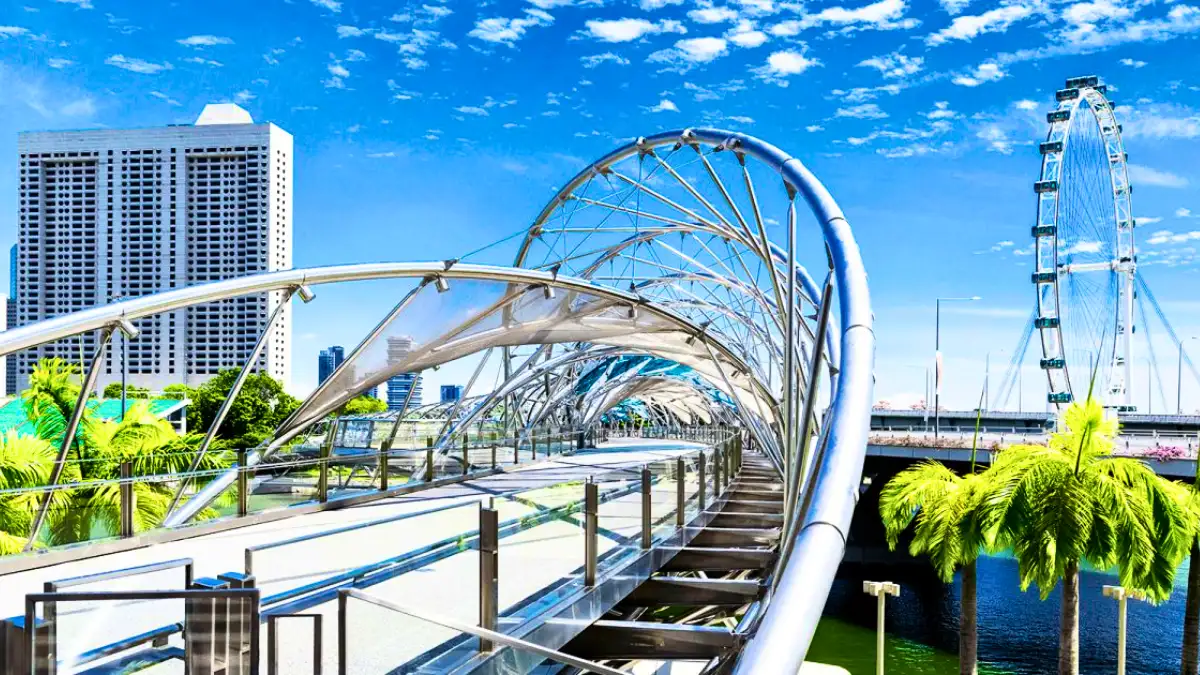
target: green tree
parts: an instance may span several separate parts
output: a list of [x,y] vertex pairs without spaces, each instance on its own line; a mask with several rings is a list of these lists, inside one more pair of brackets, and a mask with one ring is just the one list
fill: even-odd
[[187,385],[178,383],[165,386],[160,395],[155,398],[159,399],[180,400],[185,400],[193,398],[195,390]]
[[998,454],[991,470],[1002,478],[993,481],[987,497],[988,516],[998,527],[996,541],[1011,548],[1017,560],[1022,590],[1036,583],[1043,599],[1062,581],[1058,668],[1059,675],[1077,675],[1079,655],[1079,569],[1084,562],[1102,570],[1116,567],[1122,586],[1144,592],[1152,601],[1164,601],[1171,593],[1175,569],[1190,546],[1191,526],[1171,487],[1139,459],[1112,456],[1113,440],[1119,425],[1107,417],[1102,405],[1089,396],[1085,403],[1073,403],[1060,419],[1059,428],[1046,446],[1022,445],[1008,447]]
[[[15,489],[43,485],[48,482],[55,457],[56,449],[43,439],[33,436],[19,435],[15,429],[10,429],[0,437],[0,489]],[[0,555],[8,555],[22,552],[32,526],[33,516],[37,509],[40,495],[34,492],[24,492],[0,495]]]
[[[126,399],[146,399],[150,398],[150,394],[149,389],[132,385],[127,385],[126,390]],[[102,391],[103,398],[116,399],[121,398],[121,384],[115,382],[107,385]]]
[[978,655],[977,586],[977,559],[982,551],[991,547],[995,536],[995,530],[982,515],[983,497],[991,492],[989,484],[993,477],[991,472],[976,473],[976,459],[981,413],[977,413],[976,425],[969,472],[962,477],[938,461],[925,461],[906,469],[892,478],[881,491],[879,507],[889,547],[894,551],[904,531],[916,522],[909,551],[912,556],[927,556],[939,577],[946,583],[951,583],[957,569],[961,571],[959,638],[960,675],[976,675]]
[[344,416],[354,416],[382,412],[387,410],[387,403],[381,399],[365,394],[363,394],[352,399],[335,411],[334,415],[339,417]]
[[[230,440],[237,447],[253,447],[269,436],[299,405],[299,401],[285,392],[280,382],[265,373],[254,373],[248,376],[218,432],[218,437]],[[203,433],[207,431],[222,404],[228,396],[238,375],[238,369],[225,369],[193,391],[188,413],[188,428]]]

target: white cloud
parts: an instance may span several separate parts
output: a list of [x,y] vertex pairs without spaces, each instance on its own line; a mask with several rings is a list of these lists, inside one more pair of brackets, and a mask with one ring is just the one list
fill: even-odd
[[1120,64],[1130,67],[1137,69],[1137,68],[1141,68],[1147,65],[1147,62],[1139,60],[1135,60],[1131,58],[1125,58],[1120,60]]
[[1092,2],[1078,2],[1067,7],[1062,14],[1063,19],[1069,23],[1077,25],[1088,25],[1107,20],[1120,20],[1129,18],[1133,12],[1130,8],[1113,3],[1108,0],[1097,0]]
[[1188,180],[1184,177],[1166,171],[1162,171],[1141,165],[1129,164],[1128,169],[1130,182],[1135,186],[1146,185],[1171,188],[1182,188],[1188,186]]
[[713,24],[737,20],[740,14],[735,10],[725,7],[702,7],[704,8],[695,9],[688,12],[688,17],[697,23],[706,24]]
[[213,67],[223,67],[223,63],[218,61],[197,56],[193,57],[183,58],[184,62]]
[[1190,209],[1182,207],[1175,210],[1175,216],[1178,218],[1187,218],[1192,217],[1192,213]]
[[954,84],[969,87],[975,87],[988,82],[1002,79],[1006,74],[999,65],[993,62],[986,62],[981,64],[970,74],[957,76],[952,80]]
[[677,105],[669,99],[662,99],[657,105],[647,108],[648,112],[656,113],[661,112],[679,112]]
[[604,53],[581,57],[581,62],[584,68],[594,68],[601,64],[610,62],[619,65],[627,65],[630,63],[628,59],[612,52],[606,52]]
[[1162,217],[1136,217],[1135,220],[1138,226],[1142,226],[1154,224],[1162,221]]
[[233,44],[233,40],[227,37],[211,35],[194,35],[182,39],[176,40],[178,44],[191,47],[204,47]]
[[1006,131],[996,124],[993,123],[982,126],[976,134],[976,137],[986,142],[989,151],[997,152],[1003,154],[1011,154],[1013,142],[1008,136]]
[[1016,109],[1026,111],[1032,111],[1037,110],[1040,106],[1038,102],[1032,100],[1024,99],[1016,101],[1013,105]]
[[878,56],[862,61],[856,65],[863,67],[869,67],[877,69],[884,78],[890,79],[907,77],[920,71],[923,63],[923,57],[910,57],[899,52],[894,52],[883,56]]
[[606,42],[617,43],[635,41],[647,35],[663,33],[686,33],[686,28],[678,21],[668,20],[653,22],[643,19],[624,18],[612,20],[590,20],[585,23],[588,36]]
[[648,11],[659,9],[669,5],[678,5],[683,4],[684,0],[640,0],[639,5],[641,9]]
[[335,29],[339,38],[347,38],[360,37],[369,33],[371,31],[350,25],[340,25]]
[[825,130],[824,127],[820,125],[809,125],[805,127],[806,131],[812,133]]
[[365,52],[357,49],[349,49],[346,54],[345,61],[350,62],[358,62],[367,60],[367,56]]
[[721,38],[707,37],[678,40],[673,48],[661,50],[653,53],[647,58],[648,62],[665,64],[669,66],[667,70],[673,70],[679,72],[685,71],[696,65],[710,62],[723,55],[727,52],[727,41]]
[[338,13],[341,11],[342,3],[336,0],[310,0],[311,3],[316,6],[330,11],[334,13]]
[[151,96],[161,100],[171,106],[181,106],[180,102],[161,92],[157,91],[148,92]]
[[959,117],[958,113],[950,109],[948,101],[939,101],[934,103],[934,107],[931,111],[922,114],[928,119],[934,120],[943,119],[953,119]]
[[1122,135],[1127,138],[1146,138],[1158,140],[1177,139],[1191,139],[1200,138],[1200,113],[1188,107],[1176,104],[1152,104],[1133,107],[1119,105],[1116,111],[1119,119],[1123,120],[1124,129]]
[[1169,230],[1161,230],[1154,233],[1145,242],[1150,245],[1159,245],[1169,243],[1185,243],[1189,241],[1193,241],[1200,240],[1200,231],[1190,231],[1177,234]]
[[350,73],[347,68],[346,68],[339,63],[332,63],[327,66],[328,72],[333,76],[341,78],[349,77]]
[[93,100],[89,97],[84,97],[68,103],[64,105],[60,108],[60,113],[65,116],[72,117],[90,117],[95,114],[96,108]]
[[513,18],[494,17],[477,21],[473,30],[468,33],[469,36],[489,42],[511,46],[523,37],[526,30],[533,27],[550,25],[553,21],[553,16],[540,9],[525,9],[525,17]]
[[18,26],[0,26],[0,38],[5,38],[21,36],[29,33],[28,29]]
[[768,40],[768,36],[762,31],[755,28],[754,23],[748,20],[742,20],[736,26],[726,33],[726,37],[737,46],[745,48],[752,48],[760,46]]
[[820,60],[808,58],[803,52],[790,50],[774,52],[769,56],[765,65],[753,70],[760,79],[774,82],[782,86],[787,86],[787,78],[794,75],[799,75],[812,67],[821,65]]
[[739,124],[749,125],[754,123],[754,119],[748,116],[735,115],[725,116],[725,120]]
[[50,68],[57,69],[62,69],[74,65],[75,62],[69,59],[61,58],[51,58],[47,60],[47,64]]
[[970,2],[970,0],[939,0],[939,3],[943,9],[948,14],[952,16],[959,14]]
[[91,4],[90,0],[54,0],[61,4],[69,4],[76,5],[80,9],[92,9],[93,5]]
[[477,106],[460,106],[454,109],[460,113],[468,115],[481,116],[489,116],[488,112],[485,108]]
[[912,19],[901,19],[907,6],[905,0],[880,0],[872,4],[852,9],[841,7],[828,7],[815,14],[805,14],[800,20],[788,20],[775,24],[768,29],[771,34],[781,37],[794,36],[806,29],[823,25],[839,26],[846,30],[873,28],[883,30],[908,29],[919,25],[919,21]]
[[1014,4],[990,10],[980,15],[956,17],[949,26],[926,37],[925,41],[927,45],[935,46],[954,40],[969,41],[980,34],[1005,31],[1014,23],[1033,14],[1032,8],[1019,4]]
[[136,58],[127,57],[121,54],[116,54],[106,58],[105,63],[125,70],[141,74],[157,74],[166,70],[172,70],[171,63],[155,63]]
[[235,103],[243,104],[253,100],[257,97],[248,90],[241,90],[235,94],[234,99]]
[[835,113],[835,117],[844,117],[864,119],[880,119],[888,117],[887,113],[881,110],[877,104],[871,103],[867,103],[848,107],[840,108]]

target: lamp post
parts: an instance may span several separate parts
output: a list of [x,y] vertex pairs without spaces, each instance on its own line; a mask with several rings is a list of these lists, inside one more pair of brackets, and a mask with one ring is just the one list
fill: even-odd
[[1126,621],[1127,599],[1145,600],[1145,595],[1138,591],[1132,590],[1119,586],[1104,585],[1102,590],[1104,596],[1116,599],[1118,603],[1118,634],[1117,675],[1126,675]]
[[936,298],[935,305],[935,381],[934,404],[934,437],[938,439],[940,424],[941,361],[940,344],[940,302],[971,301],[981,300],[980,296],[967,297]]
[[884,675],[885,669],[885,613],[886,597],[890,595],[897,598],[900,590],[897,584],[890,582],[881,582],[863,581],[863,593],[877,597],[877,650],[876,669],[877,675]]
[[[1177,416],[1182,414],[1181,398],[1182,382],[1182,366],[1184,354],[1184,340],[1180,339],[1178,346],[1179,350],[1177,366]],[[1195,335],[1187,339],[1195,340],[1198,339]]]

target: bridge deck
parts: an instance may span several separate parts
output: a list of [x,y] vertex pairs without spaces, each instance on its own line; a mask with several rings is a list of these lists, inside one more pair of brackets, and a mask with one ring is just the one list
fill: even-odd
[[[292,604],[269,602],[270,596],[473,531],[478,525],[478,503],[493,497],[501,521],[525,517],[582,498],[582,485],[554,485],[666,460],[702,446],[688,442],[626,439],[619,444],[603,444],[595,451],[553,459],[518,470],[338,510],[326,511],[7,575],[0,585],[0,617],[24,613],[24,594],[42,590],[44,582],[181,558],[193,558],[196,578],[243,570],[245,548],[359,523],[451,505],[459,507],[254,554],[253,570],[267,611],[316,613],[324,616],[324,672],[336,672],[337,603],[327,595]],[[503,539],[500,549],[499,602],[502,612],[578,569],[584,560],[582,529],[570,521],[552,519]],[[465,544],[459,551],[370,586],[370,593],[410,606],[433,608],[440,614],[474,622],[478,620],[478,553]],[[182,619],[181,601],[155,601],[103,607],[59,607],[59,659]],[[350,671],[385,671],[455,636],[452,631],[391,613],[382,621],[381,609],[356,603],[349,613],[358,660]],[[634,491],[601,504],[600,556],[615,547],[619,538],[635,536],[640,526],[640,496]],[[311,672],[311,624],[294,620],[280,622],[280,673]],[[79,590],[102,591],[182,587],[183,572],[177,569],[92,585]],[[655,512],[667,513],[674,507],[673,483],[654,489]],[[150,672],[182,672],[182,663],[172,660]]]

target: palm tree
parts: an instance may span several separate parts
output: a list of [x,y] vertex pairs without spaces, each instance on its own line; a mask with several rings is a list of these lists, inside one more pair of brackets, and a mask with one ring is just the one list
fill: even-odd
[[880,496],[880,511],[890,549],[895,550],[901,534],[916,520],[916,525],[909,551],[912,556],[927,555],[942,582],[951,583],[956,571],[961,569],[959,644],[960,675],[977,674],[978,644],[976,561],[981,551],[989,546],[991,537],[977,513],[982,496],[989,494],[990,472],[976,473],[976,460],[982,405],[981,399],[973,442],[969,473],[962,477],[939,462],[924,461],[897,474],[884,487]]
[[[0,437],[0,489],[7,490],[44,484],[48,481],[55,456],[55,450],[48,442],[36,437],[19,435],[16,430],[10,429]],[[33,515],[37,507],[39,495],[34,492],[18,492],[0,496],[0,555],[21,553],[28,538]]]
[[1190,485],[1177,483],[1179,500],[1185,509],[1193,529],[1190,539],[1189,568],[1184,617],[1181,657],[1181,675],[1196,675],[1200,670],[1200,462],[1198,462],[1196,480]]
[[1014,445],[999,452],[992,468],[997,475],[983,499],[984,521],[996,529],[996,544],[1011,547],[1017,560],[1022,591],[1036,583],[1043,599],[1062,581],[1058,675],[1078,675],[1079,569],[1086,562],[1099,569],[1117,568],[1121,585],[1144,592],[1151,601],[1164,601],[1171,593],[1175,569],[1188,549],[1191,532],[1184,509],[1173,496],[1171,487],[1139,459],[1112,456],[1113,442],[1118,426],[1115,420],[1107,419],[1102,405],[1089,396],[1085,403],[1073,403],[1060,420],[1060,431],[1052,435],[1047,445]]

